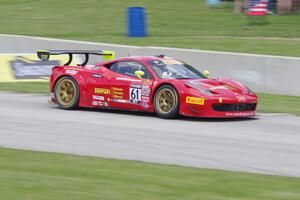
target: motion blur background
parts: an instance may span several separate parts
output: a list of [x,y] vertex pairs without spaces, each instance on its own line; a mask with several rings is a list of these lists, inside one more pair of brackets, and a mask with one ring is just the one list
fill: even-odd
[[[299,120],[300,104],[300,0],[185,0],[0,0],[0,187],[0,200],[105,199],[179,199],[245,199],[287,199],[300,200]],[[219,120],[193,119],[163,120],[144,113],[127,113],[115,111],[83,110],[66,112],[50,106],[45,102],[49,97],[49,77],[52,66],[63,62],[64,58],[54,57],[53,61],[47,63],[39,61],[35,54],[38,49],[102,49],[116,51],[116,57],[132,55],[147,55],[164,54],[184,61],[194,66],[200,71],[209,70],[212,78],[217,77],[232,78],[242,82],[256,92],[259,98],[258,117],[250,120]],[[137,37],[129,37],[129,21],[128,12],[130,7],[143,8],[144,24],[144,34]],[[129,161],[8,149],[1,147],[95,156],[101,156],[139,161]],[[140,161],[157,162],[163,163],[212,168],[208,169],[144,163]],[[267,3],[267,9],[257,8],[261,14],[250,12],[253,6]],[[261,174],[245,173],[243,172],[256,172]],[[91,60],[96,63],[97,57]]]

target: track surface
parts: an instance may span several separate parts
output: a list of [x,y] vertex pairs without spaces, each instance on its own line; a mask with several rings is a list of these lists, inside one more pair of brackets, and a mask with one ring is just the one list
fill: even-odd
[[5,93],[1,91],[0,96],[0,146],[13,148],[96,156],[153,162],[174,164],[207,168],[221,169],[300,177],[300,117],[276,114],[259,114],[256,118],[248,120],[216,120],[183,118],[174,120],[163,120],[152,114],[132,112],[94,110],[88,109],[73,111],[65,111],[47,103],[49,97],[38,95]]

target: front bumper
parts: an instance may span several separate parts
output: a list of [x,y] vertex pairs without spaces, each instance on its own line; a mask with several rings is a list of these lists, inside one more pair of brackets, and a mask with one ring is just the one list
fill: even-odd
[[257,97],[253,97],[251,96],[249,97],[245,97],[242,101],[238,99],[234,98],[215,97],[207,99],[204,100],[204,104],[203,105],[199,105],[191,104],[184,102],[182,106],[181,105],[180,114],[181,114],[185,116],[202,117],[215,118],[234,118],[247,117],[251,117],[256,115],[257,100]]

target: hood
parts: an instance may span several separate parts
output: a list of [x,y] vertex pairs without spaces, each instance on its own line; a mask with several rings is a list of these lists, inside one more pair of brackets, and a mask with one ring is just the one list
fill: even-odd
[[203,93],[210,95],[229,95],[245,94],[249,94],[249,90],[244,86],[240,83],[236,81],[228,79],[195,79],[191,80],[185,80],[184,84],[188,87],[189,87],[193,88]]

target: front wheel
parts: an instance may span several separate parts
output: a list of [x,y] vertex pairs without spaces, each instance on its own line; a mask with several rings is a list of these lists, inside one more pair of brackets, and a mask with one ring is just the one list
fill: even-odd
[[162,85],[156,92],[154,98],[154,108],[157,115],[163,118],[174,118],[178,115],[179,109],[179,98],[178,94],[176,90],[173,86],[169,85]]
[[71,77],[66,76],[59,79],[56,84],[54,90],[56,102],[59,106],[60,107],[67,110],[74,109],[78,106],[79,98],[79,88],[77,83],[75,79]]

